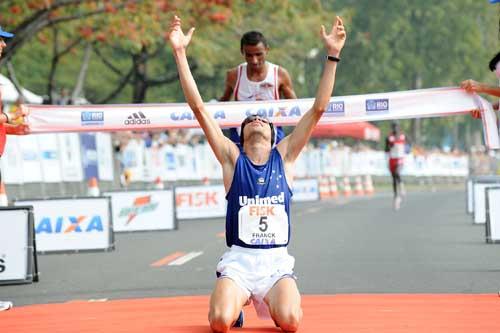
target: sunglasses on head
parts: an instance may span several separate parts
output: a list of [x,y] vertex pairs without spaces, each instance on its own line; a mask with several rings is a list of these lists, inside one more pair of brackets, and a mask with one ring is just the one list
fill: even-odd
[[242,125],[245,125],[254,121],[259,120],[265,123],[269,124],[270,122],[269,120],[260,116],[256,115],[250,115],[252,116],[248,116],[243,122]]

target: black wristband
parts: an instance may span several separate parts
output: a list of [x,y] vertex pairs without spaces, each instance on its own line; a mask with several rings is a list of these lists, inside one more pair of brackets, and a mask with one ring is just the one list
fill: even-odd
[[327,55],[326,59],[330,61],[337,62],[341,61],[340,60],[340,58],[334,56],[328,55]]

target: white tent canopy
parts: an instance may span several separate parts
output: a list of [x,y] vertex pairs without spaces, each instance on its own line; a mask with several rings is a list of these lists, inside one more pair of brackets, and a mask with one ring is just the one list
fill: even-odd
[[[19,98],[19,94],[14,85],[8,78],[0,74],[0,85],[1,97],[3,102],[9,104],[14,104]],[[43,104],[43,97],[36,94],[24,88],[21,87],[24,98],[24,102],[30,104]]]

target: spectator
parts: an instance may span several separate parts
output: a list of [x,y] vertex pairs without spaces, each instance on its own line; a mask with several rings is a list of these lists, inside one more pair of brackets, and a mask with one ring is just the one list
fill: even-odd
[[[486,94],[497,97],[500,97],[500,87],[493,86],[483,83],[477,82],[473,80],[469,79],[462,82],[460,86],[468,92],[473,93],[481,93]],[[490,71],[495,72],[497,78],[500,80],[500,51],[489,61],[489,67]],[[478,110],[473,111],[473,115],[476,119],[480,117],[480,112]],[[499,103],[497,100],[493,105],[494,110],[499,110]]]

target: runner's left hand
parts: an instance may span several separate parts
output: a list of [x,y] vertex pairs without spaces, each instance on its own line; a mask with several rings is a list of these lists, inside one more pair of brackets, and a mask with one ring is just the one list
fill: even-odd
[[190,42],[195,29],[193,26],[186,35],[183,32],[181,26],[181,20],[176,14],[171,23],[170,28],[170,32],[168,37],[172,48],[176,50],[186,49]]
[[335,21],[329,34],[326,33],[326,29],[322,24],[321,29],[321,36],[326,48],[329,55],[338,56],[343,47],[345,43],[346,37],[346,32],[343,23],[342,19],[338,16],[336,16],[336,21]]

